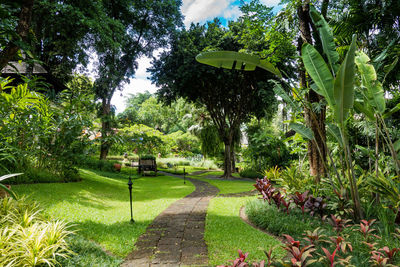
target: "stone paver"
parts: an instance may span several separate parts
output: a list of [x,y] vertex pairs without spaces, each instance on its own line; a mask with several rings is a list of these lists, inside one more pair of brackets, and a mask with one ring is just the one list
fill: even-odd
[[[208,258],[207,247],[204,240],[205,219],[209,201],[220,191],[215,187],[206,182],[194,179],[186,178],[195,185],[196,189],[186,197],[175,202],[155,218],[155,220],[147,227],[146,232],[139,237],[136,243],[136,248],[125,260],[121,266],[126,267],[175,266],[207,266],[208,262]],[[177,175],[167,174],[168,176],[183,177]]]

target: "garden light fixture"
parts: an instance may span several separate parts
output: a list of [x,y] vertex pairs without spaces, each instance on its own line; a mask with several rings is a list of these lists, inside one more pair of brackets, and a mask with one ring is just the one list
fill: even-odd
[[132,187],[133,183],[131,178],[129,176],[128,189],[129,187],[130,199],[130,206],[131,218],[130,222],[133,223],[134,223],[133,217],[132,202]]

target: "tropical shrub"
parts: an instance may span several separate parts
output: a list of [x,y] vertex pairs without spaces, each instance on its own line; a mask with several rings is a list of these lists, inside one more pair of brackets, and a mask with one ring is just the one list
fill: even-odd
[[[90,93],[90,89],[72,85],[66,90],[62,92],[51,101],[44,95],[37,92],[43,89],[43,83],[33,80],[28,80],[24,83],[15,86],[11,84],[9,79],[0,79],[0,118],[6,118],[0,121],[0,149],[3,153],[1,161],[8,173],[22,171],[26,174],[18,179],[22,182],[32,182],[62,180],[68,180],[70,175],[74,176],[71,180],[76,180],[77,171],[72,170],[78,155],[85,153],[86,149],[91,143],[88,132],[83,131],[92,126],[91,112],[94,106]],[[28,176],[27,168],[32,170],[32,175]],[[46,175],[42,169],[54,175]],[[10,155],[14,160],[5,160]]]
[[0,200],[0,263],[5,266],[54,266],[58,264],[57,257],[66,258],[71,252],[65,239],[73,233],[67,224],[61,221],[49,221],[41,215],[41,211],[36,203],[28,201],[25,197],[17,200],[7,197]]
[[[363,220],[358,224],[352,224],[349,220],[341,218],[337,216],[329,216],[323,220],[303,214],[300,209],[294,209],[290,214],[286,214],[278,210],[276,206],[272,205],[267,205],[259,200],[250,201],[246,206],[246,212],[250,220],[255,224],[273,234],[285,237],[286,241],[284,246],[289,250],[291,258],[284,258],[281,262],[274,260],[272,266],[307,266],[305,265],[292,265],[292,259],[298,262],[299,258],[295,255],[300,255],[302,248],[306,247],[316,249],[307,257],[309,266],[380,266],[374,264],[378,261],[385,262],[391,266],[398,266],[400,262],[400,258],[396,255],[400,246],[400,239],[396,235],[388,236],[382,236],[377,233],[382,233],[381,226],[372,220],[368,221]],[[298,250],[293,247],[301,248]]]
[[282,167],[288,166],[292,158],[286,145],[282,139],[271,132],[267,130],[261,129],[259,125],[249,125],[246,131],[248,138],[248,146],[243,151],[243,157],[245,162],[248,162],[248,167],[260,172],[275,166]]
[[86,156],[88,157],[81,157],[81,159],[78,163],[77,165],[81,167],[83,167],[91,169],[105,171],[109,172],[113,172],[115,171],[114,164],[118,164],[122,162],[114,160],[100,160],[96,157]]
[[239,170],[239,175],[244,178],[252,178],[250,179],[262,178],[262,174],[261,174],[258,172],[252,169],[251,169],[245,168],[247,169],[244,169],[240,171]]

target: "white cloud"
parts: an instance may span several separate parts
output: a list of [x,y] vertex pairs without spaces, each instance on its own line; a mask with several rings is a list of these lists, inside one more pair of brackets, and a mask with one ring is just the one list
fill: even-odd
[[261,0],[261,2],[265,5],[269,7],[276,6],[282,1],[280,0]]
[[241,12],[239,6],[231,6],[231,7],[225,10],[224,9],[223,16],[224,18],[230,20],[234,20],[240,16],[241,14]]
[[198,22],[203,22],[223,14],[225,10],[229,8],[230,2],[229,0],[184,0],[181,10],[185,18],[184,22],[186,26],[189,26],[191,22],[197,23]]

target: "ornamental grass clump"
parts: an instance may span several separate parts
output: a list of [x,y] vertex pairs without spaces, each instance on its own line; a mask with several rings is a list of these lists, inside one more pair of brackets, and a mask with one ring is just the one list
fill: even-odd
[[59,257],[66,258],[71,253],[66,242],[66,238],[73,233],[68,225],[61,221],[51,221],[47,220],[41,215],[41,211],[37,203],[28,201],[25,197],[17,200],[7,197],[0,200],[0,266],[54,266],[59,264],[56,258]]

